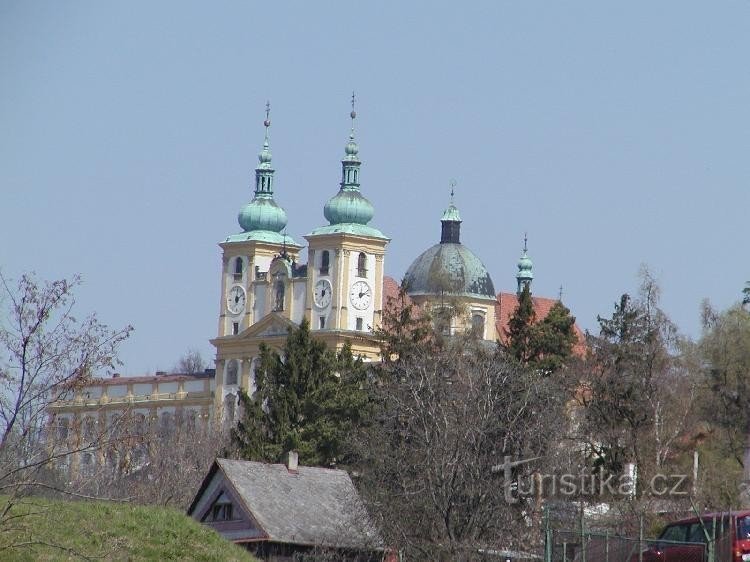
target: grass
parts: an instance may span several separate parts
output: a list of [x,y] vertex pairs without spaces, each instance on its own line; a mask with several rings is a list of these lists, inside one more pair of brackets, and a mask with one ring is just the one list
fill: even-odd
[[[239,547],[227,541],[213,531],[172,508],[145,506],[108,502],[50,500],[41,498],[25,500],[25,505],[14,507],[13,514],[25,516],[11,521],[0,530],[0,548],[10,543],[35,542],[45,543],[0,550],[0,561],[36,561],[92,559],[125,561],[158,560],[232,561],[255,562],[255,558]],[[11,524],[22,529],[9,530]]]

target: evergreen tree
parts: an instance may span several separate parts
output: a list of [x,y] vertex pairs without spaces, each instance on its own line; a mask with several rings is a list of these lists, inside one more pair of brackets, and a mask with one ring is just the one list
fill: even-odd
[[535,326],[536,317],[530,292],[529,285],[525,284],[519,296],[519,302],[518,306],[509,320],[505,333],[507,340],[505,347],[506,351],[521,363],[527,365],[537,354],[536,348],[537,342]]
[[558,301],[554,304],[545,318],[537,322],[532,299],[528,285],[524,285],[519,297],[519,303],[508,323],[508,328],[505,332],[507,340],[504,346],[506,351],[524,365],[548,375],[560,369],[571,355],[577,337],[574,330],[575,318],[571,316],[568,308]]
[[569,309],[558,300],[552,307],[546,317],[535,326],[536,330],[532,362],[534,367],[546,374],[558,371],[572,354],[572,349],[578,339],[574,329],[575,317],[571,316]]
[[329,466],[342,461],[345,454],[345,437],[352,427],[367,415],[368,401],[364,368],[360,360],[354,358],[348,344],[337,354],[327,349],[326,345],[311,336],[308,323],[304,320],[299,328],[290,330],[281,354],[262,344],[260,363],[256,373],[256,391],[252,397],[243,392],[241,396],[242,413],[236,427],[232,432],[232,439],[243,459],[271,462],[279,461],[286,451],[297,450],[302,464],[319,466]]

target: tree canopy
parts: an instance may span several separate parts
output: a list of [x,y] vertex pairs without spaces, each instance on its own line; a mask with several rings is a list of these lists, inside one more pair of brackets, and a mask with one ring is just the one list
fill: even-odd
[[348,344],[337,353],[328,349],[324,343],[312,337],[307,322],[303,321],[299,327],[290,330],[281,354],[262,344],[259,364],[256,370],[256,389],[252,397],[243,392],[240,396],[242,413],[236,427],[232,431],[232,438],[243,459],[270,462],[278,462],[284,453],[290,450],[298,451],[301,464],[317,466],[328,466],[346,461],[345,439],[348,431],[368,413],[365,370],[360,360],[354,358]]

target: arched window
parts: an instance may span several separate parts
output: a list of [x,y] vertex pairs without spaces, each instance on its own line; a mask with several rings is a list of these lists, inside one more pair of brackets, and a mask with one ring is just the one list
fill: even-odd
[[275,290],[274,311],[284,311],[285,285],[282,280],[278,280],[275,284]]
[[329,271],[330,254],[328,250],[324,250],[321,255],[320,275],[328,275]]
[[234,265],[234,273],[235,277],[240,276],[242,276],[243,270],[243,261],[241,257],[237,257],[235,260]]
[[478,313],[473,313],[471,320],[471,325],[472,333],[475,337],[480,338],[484,338],[485,324],[485,320],[483,315]]
[[360,252],[358,256],[357,269],[357,275],[360,277],[367,277],[367,257],[365,253]]
[[238,361],[233,359],[228,361],[227,365],[225,381],[225,385],[236,385],[238,382]]

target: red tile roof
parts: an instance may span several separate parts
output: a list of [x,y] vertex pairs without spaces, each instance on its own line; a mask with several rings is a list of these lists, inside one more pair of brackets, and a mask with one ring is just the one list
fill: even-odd
[[[501,292],[497,294],[497,302],[495,306],[496,324],[497,333],[501,341],[506,341],[505,329],[507,329],[510,318],[518,306],[518,296],[514,293]],[[389,304],[389,296],[391,304],[396,304],[399,296],[400,285],[394,278],[385,276],[383,282],[383,307],[386,308]],[[544,319],[558,299],[531,296],[537,321]],[[574,354],[581,356],[585,351],[585,339],[584,334],[577,324],[573,325],[578,340],[573,349]],[[412,300],[406,295],[406,305]]]

